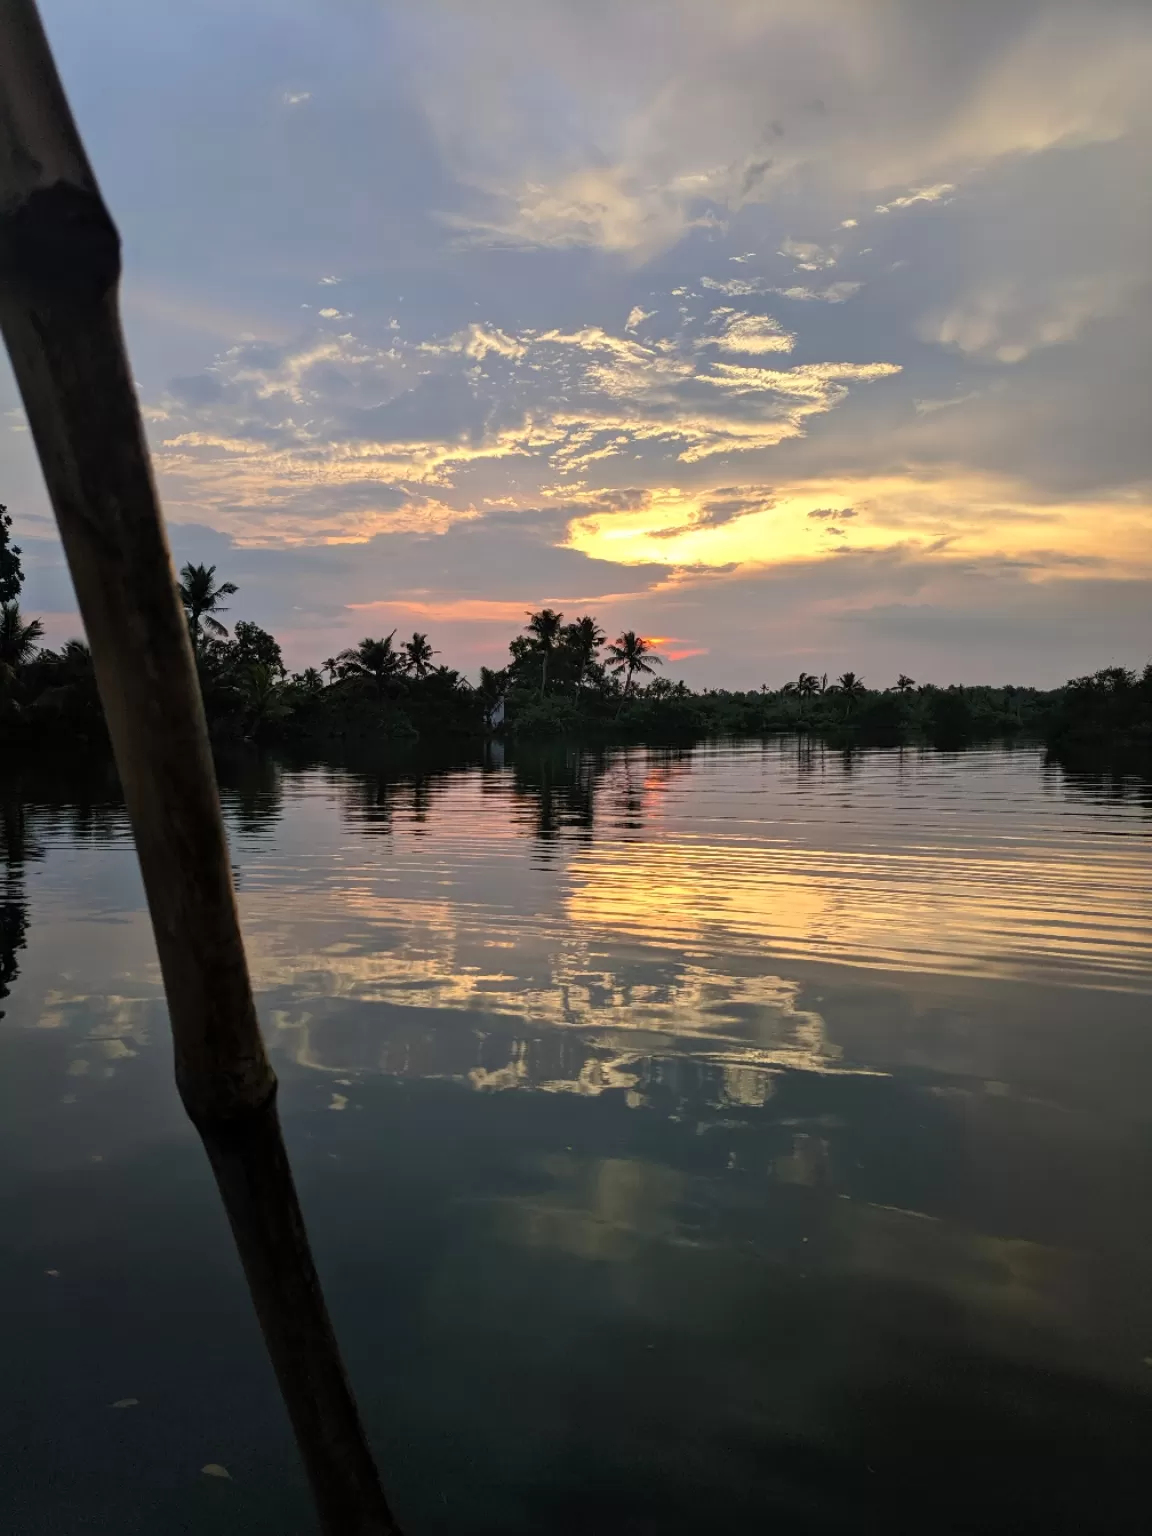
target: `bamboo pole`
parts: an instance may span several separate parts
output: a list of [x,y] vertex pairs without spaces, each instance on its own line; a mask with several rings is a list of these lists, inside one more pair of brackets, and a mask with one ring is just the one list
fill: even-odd
[[347,1381],[316,1273],[278,1121],[275,1078],[260,1037],[233,891],[226,842],[187,623],[179,601],[119,319],[120,241],[85,155],[33,0],[0,0],[0,320],[55,512],[87,633],[140,861],[168,1001],[179,1093],[210,1158],[326,1536],[382,1536],[396,1531]]

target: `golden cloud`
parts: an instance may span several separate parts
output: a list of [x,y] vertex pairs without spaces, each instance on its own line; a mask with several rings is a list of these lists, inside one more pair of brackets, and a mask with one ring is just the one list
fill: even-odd
[[[573,519],[568,529],[568,544],[588,555],[625,564],[659,562],[672,566],[753,567],[808,560],[846,550],[876,552],[899,549],[915,553],[1034,562],[1055,572],[1086,568],[1118,575],[1152,571],[1152,498],[1038,503],[1018,481],[954,471],[949,473],[827,478],[763,488],[764,506],[718,524],[709,520],[705,509],[715,490],[666,487],[653,490],[643,504],[620,510],[602,507]],[[850,520],[813,516],[837,505],[848,507]]]
[[[568,477],[606,471],[622,456],[695,464],[720,456],[765,450],[804,434],[807,418],[830,411],[846,397],[850,385],[884,379],[901,371],[896,364],[831,362],[764,368],[704,356],[711,347],[730,355],[787,354],[795,338],[772,318],[721,309],[719,331],[702,336],[614,334],[599,326],[514,334],[477,321],[445,339],[374,347],[350,335],[312,338],[293,349],[237,345],[221,355],[190,405],[170,395],[149,414],[162,436],[155,454],[169,506],[190,521],[206,522],[248,544],[362,540],[386,532],[443,531],[461,518],[475,516],[476,498],[458,485],[461,475],[517,458]],[[505,365],[497,381],[479,366],[492,354]],[[485,484],[479,501],[493,505],[492,484]],[[503,504],[524,506],[501,485]],[[408,435],[375,435],[386,424]]]

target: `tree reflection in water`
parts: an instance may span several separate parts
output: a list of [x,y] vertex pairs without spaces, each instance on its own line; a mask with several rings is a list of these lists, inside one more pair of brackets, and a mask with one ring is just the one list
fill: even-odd
[[[0,886],[0,1003],[10,995],[11,986],[18,974],[18,954],[25,946],[28,923],[28,910],[19,873],[6,859],[3,882]],[[4,1010],[0,1007],[0,1019],[4,1018]]]
[[[0,857],[3,861],[3,870],[0,876],[0,1003],[10,995],[11,986],[19,974],[18,953],[24,949],[29,923],[29,914],[23,879],[25,862],[29,855],[29,836],[23,795],[14,788],[6,792],[0,789]],[[4,1018],[4,1010],[0,1007],[0,1019]]]
[[[882,754],[793,739],[738,748],[489,744],[346,749],[329,758],[242,754],[219,765],[266,1023],[310,1201],[383,1440],[407,1446],[400,1474],[412,1529],[469,1533],[758,1531],[772,1521],[787,1531],[1118,1532],[1143,1529],[1149,1340],[1146,873],[1148,778],[1137,766],[1048,759],[1024,745],[987,760],[910,745]],[[165,1138],[164,1103],[141,1135],[160,1030],[129,922],[135,887],[110,914],[83,906],[106,862],[95,844],[127,836],[113,780],[29,774],[0,793],[0,994],[54,985],[51,922],[66,914],[76,983],[42,1031],[3,1031],[33,1093],[12,1073],[4,1168],[42,1136],[52,1182],[26,1180],[9,1231],[49,1232],[35,1264],[15,1255],[10,1310],[23,1319],[8,1369],[37,1384],[2,1427],[25,1451],[11,1474],[34,1508],[32,1533],[70,1528],[59,1482],[69,1471],[102,1528],[294,1532],[293,1490],[272,1474],[223,1489],[237,1506],[202,1508],[174,1475],[168,1424],[206,1435],[201,1461],[281,1454],[229,1361],[248,1335],[204,1305],[219,1235]],[[26,957],[28,861],[73,842],[89,846],[82,876],[64,859],[34,966]],[[129,1392],[149,1405],[120,1442],[121,1415],[94,1415],[88,1383],[103,1370],[108,1403]],[[101,1276],[87,1307],[59,1308],[47,1268]],[[63,1059],[70,1034],[101,1072],[34,1079],[35,1062]],[[182,1331],[148,1298],[177,1297]]]
[[0,760],[0,1001],[10,996],[12,983],[19,977],[19,954],[25,949],[31,919],[24,879],[26,864],[43,859],[48,841],[60,835],[77,844],[108,842],[124,833],[125,820],[119,786],[112,763],[99,755],[81,765],[56,759]]

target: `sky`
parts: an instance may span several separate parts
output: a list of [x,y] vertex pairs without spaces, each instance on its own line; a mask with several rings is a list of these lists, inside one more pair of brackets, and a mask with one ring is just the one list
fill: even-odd
[[[545,605],[644,633],[692,686],[773,687],[801,671],[855,670],[879,687],[903,671],[922,681],[1053,683],[1100,665],[1143,663],[1152,652],[1152,92],[1152,8],[1143,0],[320,0],[204,0],[181,8],[129,0],[41,0],[63,77],[125,247],[123,315],[176,561],[206,561],[240,587],[229,612],[272,628],[293,667],[316,663],[365,635],[426,630],[445,661],[470,674],[501,661],[527,610]],[[26,554],[25,604],[58,643],[81,625],[7,364],[0,382],[0,488]]]

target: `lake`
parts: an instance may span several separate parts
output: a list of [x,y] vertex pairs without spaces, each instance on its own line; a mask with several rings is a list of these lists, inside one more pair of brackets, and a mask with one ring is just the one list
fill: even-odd
[[[344,763],[254,759],[222,764],[225,809],[258,1002],[279,1075],[285,1127],[330,1304],[392,1500],[409,1534],[949,1530],[1144,1531],[1152,1380],[1152,780],[1065,770],[1034,746],[838,751],[792,740],[675,748],[395,750]],[[313,1532],[307,1494],[206,1162],[176,1098],[162,992],[131,842],[113,777],[99,764],[0,770],[0,1283],[5,1321],[0,1526],[8,1535]]]

